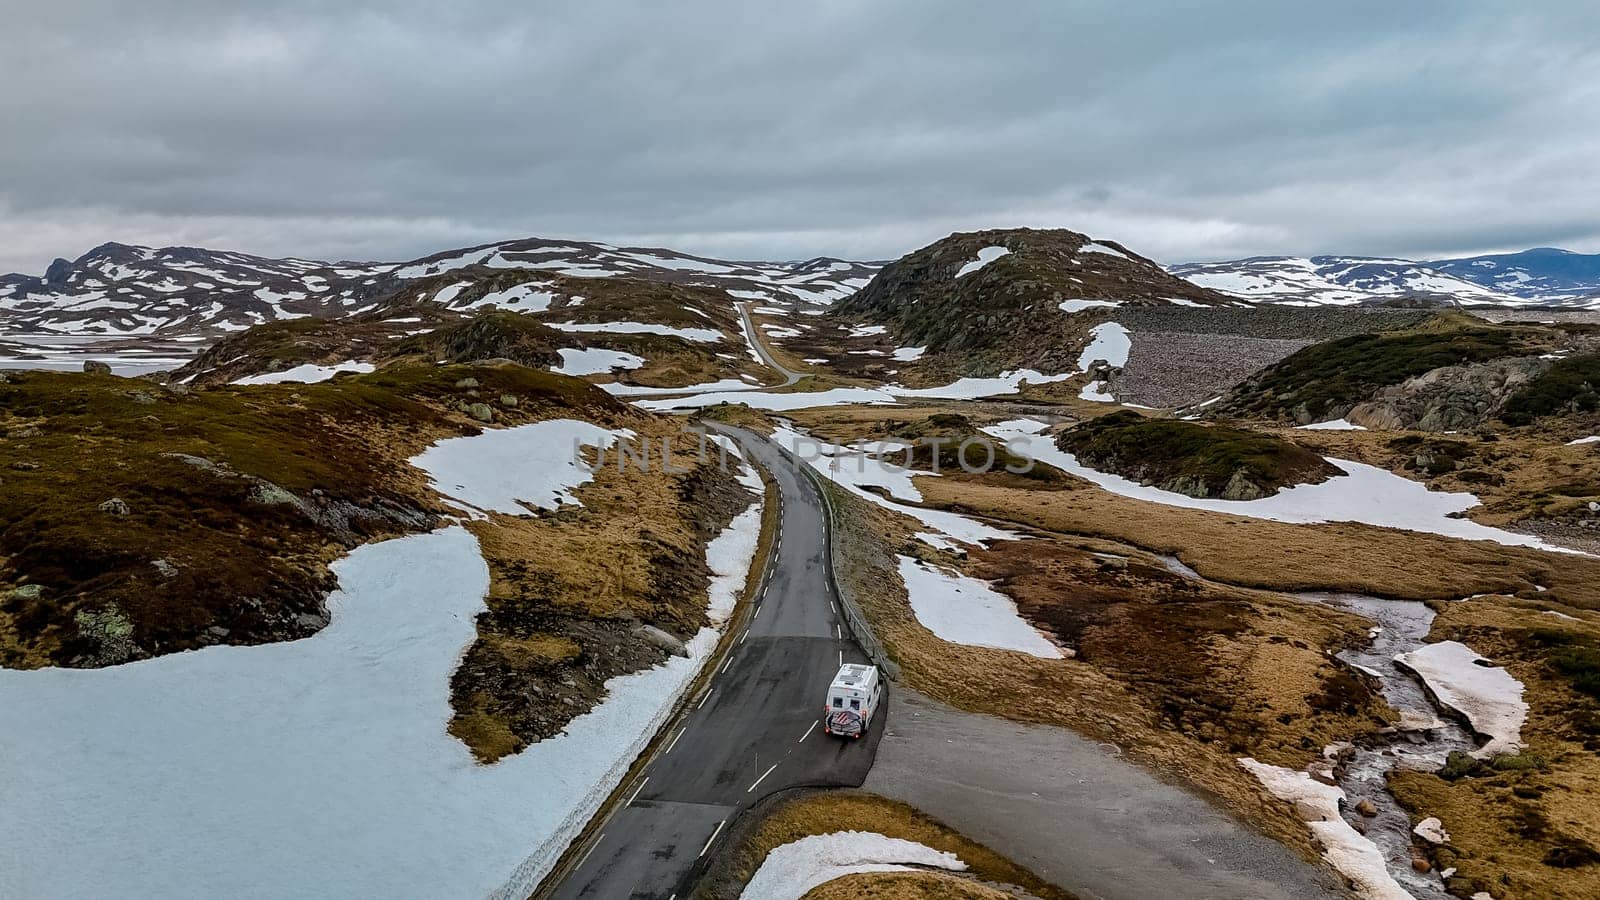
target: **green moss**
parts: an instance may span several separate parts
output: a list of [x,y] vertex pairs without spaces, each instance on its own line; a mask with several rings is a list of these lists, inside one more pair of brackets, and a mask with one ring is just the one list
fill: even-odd
[[1537,417],[1577,412],[1592,412],[1600,410],[1600,353],[1561,359],[1508,400],[1501,412],[1501,419],[1511,425],[1530,425]]
[[1424,330],[1386,334],[1364,334],[1320,343],[1300,350],[1251,378],[1226,401],[1218,411],[1269,418],[1318,420],[1347,411],[1350,406],[1367,399],[1379,389],[1445,366],[1482,362],[1514,354],[1522,348],[1522,333],[1512,329],[1464,327],[1445,330]]
[[1208,426],[1186,421],[1147,418],[1131,411],[1121,411],[1086,422],[1058,437],[1058,446],[1091,466],[1193,496],[1244,499],[1266,496],[1287,485],[1320,482],[1341,472],[1310,450],[1276,437],[1227,426]]

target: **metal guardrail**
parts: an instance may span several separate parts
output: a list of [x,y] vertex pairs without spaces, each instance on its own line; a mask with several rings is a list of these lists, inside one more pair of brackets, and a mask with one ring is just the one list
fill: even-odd
[[899,681],[900,667],[891,658],[876,636],[855,598],[845,589],[844,583],[838,576],[837,562],[833,553],[836,510],[831,500],[826,484],[812,466],[800,461],[782,447],[774,443],[782,454],[793,464],[804,471],[821,498],[824,506],[825,545],[824,552],[827,563],[827,577],[854,638],[871,661],[892,681]]

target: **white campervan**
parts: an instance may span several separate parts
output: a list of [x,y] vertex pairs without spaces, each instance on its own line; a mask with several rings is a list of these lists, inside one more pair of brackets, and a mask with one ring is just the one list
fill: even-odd
[[839,669],[828,689],[823,720],[826,733],[860,739],[866,732],[883,694],[879,671],[875,666],[862,664],[844,664]]

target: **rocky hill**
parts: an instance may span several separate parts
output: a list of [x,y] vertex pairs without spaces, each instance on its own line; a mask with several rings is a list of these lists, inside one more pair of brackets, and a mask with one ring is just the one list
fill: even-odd
[[1471,316],[1455,313],[1438,315],[1407,329],[1352,335],[1307,346],[1245,380],[1205,412],[1213,416],[1256,418],[1301,425],[1342,418],[1364,427],[1384,430],[1471,431],[1494,419],[1524,425],[1541,416],[1593,412],[1595,405],[1593,360],[1600,347],[1600,337],[1592,326],[1569,324],[1550,326],[1531,323],[1495,326]]
[[1168,274],[1156,263],[1116,243],[1065,230],[1000,229],[952,235],[885,266],[864,289],[837,304],[835,313],[842,320],[886,325],[900,344],[924,347],[929,355],[960,356],[971,370],[1019,365],[1054,372],[1071,368],[1088,327],[1120,307],[1225,305],[1228,298]]
[[1198,498],[1253,500],[1273,495],[1283,487],[1321,482],[1344,473],[1315,453],[1276,436],[1220,425],[1212,426],[1167,419],[1151,419],[1129,410],[1095,418],[1057,436],[1057,445],[1090,467],[1115,473],[1144,484]]

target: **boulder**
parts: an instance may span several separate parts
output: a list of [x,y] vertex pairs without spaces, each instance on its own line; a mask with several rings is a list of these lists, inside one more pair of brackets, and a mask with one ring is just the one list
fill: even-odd
[[468,405],[467,410],[468,415],[477,420],[486,423],[490,423],[494,421],[494,410],[487,404],[479,402]]
[[83,363],[83,371],[85,374],[108,375],[112,374],[112,370],[110,365],[104,362],[96,360],[88,360]]
[[131,511],[129,506],[126,502],[119,498],[114,497],[99,505],[98,509],[102,513],[115,516],[125,516],[129,515]]
[[458,389],[476,389],[481,385],[475,377],[465,377],[457,381],[454,386]]
[[688,651],[684,644],[672,635],[656,627],[646,624],[640,624],[633,629],[635,636],[675,656],[688,657]]
[[1378,812],[1376,805],[1369,799],[1362,799],[1355,807],[1356,811],[1363,817],[1371,818],[1376,816]]

